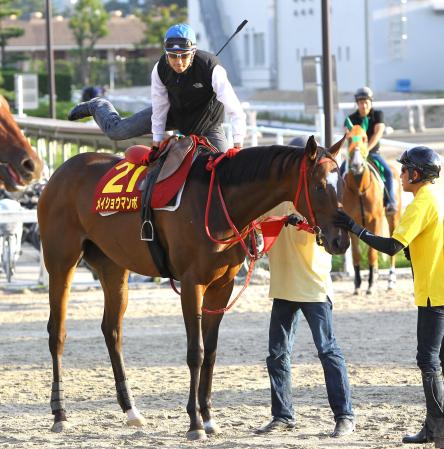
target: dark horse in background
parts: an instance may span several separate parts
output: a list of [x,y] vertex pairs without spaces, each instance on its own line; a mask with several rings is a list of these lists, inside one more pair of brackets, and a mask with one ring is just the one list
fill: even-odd
[[[394,190],[398,207],[396,214],[385,214],[384,203],[384,185],[376,167],[371,165],[369,161],[368,141],[366,132],[368,125],[368,119],[366,116],[361,124],[354,125],[350,122],[345,122],[349,130],[348,139],[348,170],[345,174],[344,209],[355,221],[365,227],[375,235],[382,235],[384,221],[387,220],[390,234],[391,236],[394,229],[399,222],[401,207],[401,186],[399,180],[399,173],[393,165],[389,163],[395,185]],[[359,295],[361,285],[360,262],[360,241],[356,235],[351,233],[352,255],[355,274],[354,283],[355,289],[354,294]],[[369,273],[367,294],[372,294],[373,286],[376,281],[378,266],[378,251],[368,246],[368,257]],[[388,286],[389,290],[393,289],[396,282],[395,261],[395,256],[391,256]]]
[[[118,401],[130,425],[142,425],[144,420],[135,405],[126,377],[122,352],[123,319],[128,299],[128,270],[148,276],[160,276],[145,242],[140,240],[141,216],[137,213],[119,213],[106,217],[90,212],[96,185],[103,175],[121,159],[113,155],[101,153],[84,153],[68,160],[53,175],[39,200],[38,215],[45,263],[49,274],[50,315],[48,325],[49,345],[53,363],[51,406],[54,417],[53,431],[62,431],[66,417],[62,378],[62,357],[66,335],[65,323],[70,286],[77,263],[82,255],[97,272],[105,295],[102,328],[114,373]],[[190,420],[187,439],[205,439],[207,434],[220,431],[211,414],[211,389],[219,326],[224,314],[202,314],[202,308],[218,309],[226,306],[232,293],[235,276],[246,256],[240,244],[224,245],[213,243],[205,233],[204,218],[210,175],[205,168],[209,157],[201,154],[195,162],[187,179],[180,206],[175,212],[156,211],[154,216],[160,241],[168,256],[170,270],[181,285],[181,302],[187,337],[187,362],[190,372],[190,386],[187,410]],[[344,253],[349,245],[349,234],[333,226],[332,222],[336,209],[341,206],[342,182],[335,159],[344,138],[328,151],[318,146],[312,136],[305,147],[277,146],[249,148],[242,150],[233,158],[223,160],[217,168],[217,175],[230,216],[238,229],[243,229],[252,221],[283,201],[293,201],[301,174],[302,160],[307,164],[306,183],[297,209],[308,217],[308,197],[326,249],[331,254]],[[213,235],[219,240],[233,236],[214,189],[209,225]]]
[[40,178],[43,164],[15,121],[11,113],[8,103],[4,97],[0,96],[0,183],[7,191],[16,191]]

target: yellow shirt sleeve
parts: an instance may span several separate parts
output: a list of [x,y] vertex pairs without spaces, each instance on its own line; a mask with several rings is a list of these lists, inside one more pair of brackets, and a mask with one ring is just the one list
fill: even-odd
[[423,201],[420,199],[415,198],[407,207],[398,224],[393,233],[392,237],[399,241],[403,246],[408,246],[423,230],[429,221],[433,212],[430,207],[430,203],[427,201]]

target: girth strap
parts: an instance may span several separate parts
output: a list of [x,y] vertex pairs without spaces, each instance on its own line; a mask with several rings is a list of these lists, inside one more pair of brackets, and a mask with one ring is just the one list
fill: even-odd
[[168,268],[167,259],[164,249],[161,247],[156,230],[154,219],[154,215],[151,206],[151,199],[155,183],[168,153],[164,152],[160,156],[151,170],[149,170],[145,179],[146,184],[142,196],[142,216],[141,239],[147,242],[153,260],[161,276],[165,278],[172,278],[172,275]]

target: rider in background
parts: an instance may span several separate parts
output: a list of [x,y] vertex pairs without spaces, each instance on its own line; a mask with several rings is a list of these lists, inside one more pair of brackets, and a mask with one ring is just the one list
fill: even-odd
[[[383,111],[373,109],[372,105],[373,99],[373,91],[368,87],[361,87],[355,93],[355,99],[358,109],[348,117],[354,125],[361,124],[363,119],[367,116],[369,122],[367,131],[369,158],[377,164],[383,167],[383,174],[385,187],[384,202],[387,214],[392,214],[396,213],[397,209],[396,199],[393,188],[393,178],[391,170],[387,163],[380,154],[380,142],[385,128]],[[341,167],[343,171],[346,167]]]
[[188,24],[176,24],[167,30],[164,42],[164,53],[154,67],[151,76],[151,87],[152,107],[143,110],[123,120],[109,101],[103,98],[96,98],[79,104],[72,109],[68,117],[69,121],[92,116],[105,134],[113,140],[122,140],[153,133],[153,146],[158,146],[163,139],[166,130],[178,130],[182,135],[196,134],[204,136],[220,151],[227,151],[228,143],[222,125],[225,112],[231,118],[234,146],[241,149],[246,129],[246,119],[245,114],[228,78],[225,70],[214,55],[196,48],[196,35]]
[[414,275],[414,289],[415,303],[418,307],[417,332],[417,364],[421,371],[427,411],[424,425],[418,434],[403,437],[403,443],[419,444],[435,441],[440,437],[442,445],[435,447],[444,447],[444,388],[441,370],[444,366],[444,206],[441,193],[433,184],[435,179],[439,177],[441,166],[439,154],[427,147],[421,146],[405,151],[398,161],[402,164],[401,171],[401,181],[404,192],[412,192],[414,199],[406,208],[390,239],[374,235],[356,223],[340,209],[335,224],[355,234],[368,245],[391,256],[404,249],[411,262]]

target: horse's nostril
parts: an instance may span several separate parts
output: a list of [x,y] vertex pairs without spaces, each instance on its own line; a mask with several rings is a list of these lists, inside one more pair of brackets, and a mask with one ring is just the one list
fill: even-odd
[[22,161],[22,165],[25,170],[29,173],[33,173],[35,169],[35,164],[33,160],[31,159],[26,159]]

